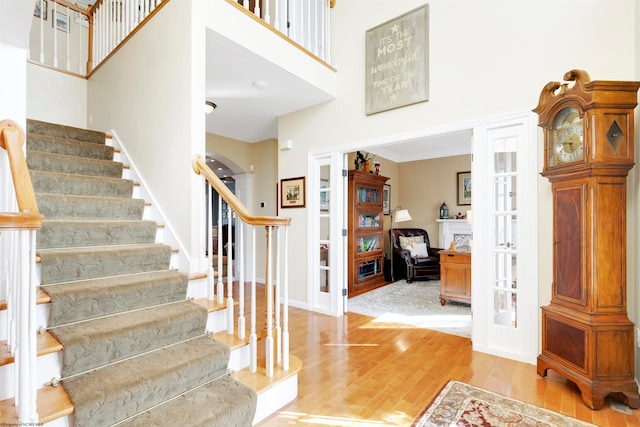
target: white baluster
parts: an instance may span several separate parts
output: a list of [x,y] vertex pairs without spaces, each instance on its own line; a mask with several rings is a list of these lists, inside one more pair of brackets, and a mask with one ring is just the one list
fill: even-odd
[[244,227],[245,225],[243,221],[239,221],[238,238],[238,250],[234,252],[238,263],[237,270],[239,273],[239,288],[238,299],[239,303],[238,308],[238,337],[240,340],[244,340],[246,334],[245,307],[245,295],[244,291],[245,283],[245,276],[244,260],[245,256],[244,243]]
[[234,252],[232,235],[233,223],[233,212],[230,205],[228,203],[227,216],[228,220],[227,237],[227,306],[227,334],[233,334],[234,330],[234,309],[233,286],[233,256]]
[[297,18],[296,14],[297,10],[296,6],[297,2],[293,1],[292,1],[290,5],[290,10],[291,14],[289,19],[290,23],[288,30],[289,34],[288,35],[291,39],[297,42],[297,33],[296,29],[297,25]]
[[206,225],[208,240],[208,257],[207,280],[207,293],[209,302],[214,300],[214,275],[213,260],[214,256],[213,237],[213,213],[211,209],[212,203],[212,194],[213,190],[211,185],[209,185],[205,178],[203,178],[206,188],[206,202],[205,206],[206,218]]
[[306,36],[305,40],[303,44],[306,49],[310,51],[312,51],[311,44],[311,12],[312,8],[311,1],[313,0],[307,0],[306,4],[307,6],[306,15],[305,13],[306,19],[306,25],[305,32]]
[[[65,7],[66,11],[67,23],[66,46],[66,70],[69,71],[71,70],[70,53],[70,29],[71,25],[70,14],[70,9],[67,7]],[[79,32],[79,37],[81,40],[80,34]]]
[[280,238],[280,228],[278,226],[276,236],[277,236],[276,247],[276,271],[274,287],[275,293],[274,299],[275,309],[275,313],[274,317],[275,321],[276,355],[276,363],[280,363],[281,361],[282,342],[280,322],[280,261],[281,263],[280,254],[281,245]]
[[[270,7],[269,0],[265,0],[265,4],[263,9],[265,10],[264,19],[264,21],[270,24],[271,24]],[[275,11],[275,19],[273,25],[273,27],[279,30],[280,30],[277,9]]]
[[289,227],[284,227],[284,274],[282,290],[283,298],[283,335],[282,339],[283,353],[283,370],[288,372],[290,363],[289,352],[289,330],[288,325],[289,321],[288,316],[288,287],[289,283],[288,274],[288,235]]
[[272,262],[272,234],[273,226],[267,226],[267,257],[266,261],[267,271],[266,286],[267,308],[265,350],[266,357],[265,365],[266,377],[273,377],[273,356],[274,346],[272,333],[273,325],[273,271]]
[[260,0],[256,0],[254,6],[254,14],[258,17],[262,16],[261,15]]
[[218,196],[218,240],[217,244],[218,246],[218,269],[217,296],[217,300],[218,304],[223,304],[224,284],[222,280],[223,264],[222,254],[223,256],[222,237],[222,200],[221,196]]
[[250,337],[249,341],[250,353],[250,372],[255,373],[257,370],[257,344],[256,321],[256,234],[255,227],[252,226],[252,267],[251,271],[253,272],[251,281],[250,300]]
[[37,303],[36,290],[39,285],[36,280],[36,230],[28,230],[29,250],[28,264],[29,266],[29,279],[28,283],[29,295],[29,327],[28,325],[30,344],[30,349],[29,353],[30,359],[29,366],[31,383],[29,388],[30,394],[30,421],[34,423],[38,421],[39,417],[37,411],[37,383],[36,378],[37,356],[37,332],[36,311]]
[[44,64],[45,59],[44,52],[44,0],[39,0],[40,2],[41,17],[40,22],[40,63]]
[[327,63],[331,64],[331,56],[330,33],[330,14],[331,10],[330,5],[330,0],[325,0],[324,19],[324,30],[325,28],[323,39],[324,47],[324,51],[323,58]]
[[53,33],[54,52],[53,65],[54,67],[58,67],[58,54],[57,50],[58,50],[57,34],[58,32],[56,26],[57,4],[58,3],[53,3],[52,19],[53,23]]

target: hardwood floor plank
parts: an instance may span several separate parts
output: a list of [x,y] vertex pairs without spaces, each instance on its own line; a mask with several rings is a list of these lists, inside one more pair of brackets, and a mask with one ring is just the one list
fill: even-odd
[[353,313],[337,318],[290,307],[291,353],[301,358],[302,366],[299,376],[299,393],[297,399],[257,425],[258,427],[303,426],[409,426],[438,393],[449,379],[457,380],[605,427],[640,425],[640,410],[633,410],[631,416],[609,409],[608,401],[603,409],[594,412],[583,404],[578,388],[551,370],[546,378],[537,375],[535,366],[473,351],[469,339],[428,330],[387,323],[377,322],[372,318]]

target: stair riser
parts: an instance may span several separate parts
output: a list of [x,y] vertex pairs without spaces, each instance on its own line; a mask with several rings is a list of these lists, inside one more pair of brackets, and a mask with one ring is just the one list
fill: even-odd
[[84,157],[93,159],[106,160],[113,160],[113,148],[103,145],[92,143],[88,143],[51,138],[37,135],[28,135],[26,143],[28,151],[32,151],[54,153],[72,156]]
[[30,173],[35,194],[36,193],[58,194],[103,197],[108,197],[131,198],[133,194],[133,181],[120,178],[94,177],[89,176],[46,172],[32,170]]
[[28,119],[26,132],[28,133],[37,134],[89,142],[100,144],[104,144],[106,139],[106,134],[103,132],[94,131],[67,126]]
[[90,252],[63,254],[59,255],[55,261],[47,261],[48,255],[45,251],[41,251],[42,262],[41,269],[41,284],[47,284],[111,276],[115,274],[129,274],[162,270],[168,269],[172,250],[167,246],[155,245],[156,246],[143,251],[125,248],[104,253]]
[[87,159],[80,157],[61,155],[57,154],[28,151],[26,156],[27,164],[30,170],[35,170],[93,176],[100,176],[118,178],[122,178],[122,164],[115,162],[91,159]]
[[36,194],[39,211],[48,219],[57,219],[116,220],[141,220],[144,212],[144,201],[140,199],[110,198],[93,198],[82,196],[66,196],[43,194]]
[[156,238],[157,223],[151,221],[139,222],[119,222],[115,223],[105,222],[72,222],[66,223],[44,220],[42,229],[37,232],[37,240],[36,245],[38,249],[86,246],[93,246],[150,243],[154,243]]

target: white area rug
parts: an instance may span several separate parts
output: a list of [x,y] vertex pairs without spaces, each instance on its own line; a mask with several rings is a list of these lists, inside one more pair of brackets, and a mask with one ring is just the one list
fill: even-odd
[[471,337],[471,310],[470,305],[448,302],[444,307],[440,303],[440,281],[415,281],[409,284],[404,279],[352,298],[348,299],[348,311],[374,317],[379,322],[404,324],[420,328],[430,329],[469,338]]

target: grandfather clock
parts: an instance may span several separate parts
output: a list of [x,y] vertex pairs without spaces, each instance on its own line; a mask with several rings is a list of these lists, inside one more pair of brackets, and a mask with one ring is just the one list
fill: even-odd
[[553,273],[552,296],[550,304],[542,308],[542,352],[537,359],[537,373],[544,377],[550,368],[575,383],[581,391],[583,401],[592,409],[599,409],[609,394],[635,408],[640,407],[638,388],[634,378],[634,324],[627,318],[626,301],[626,178],[634,163],[634,114],[640,82],[610,81],[591,81],[588,74],[581,70],[571,70],[563,76],[567,83],[551,82],[542,89],[538,105],[533,111],[539,114],[539,126],[544,129],[545,164],[542,173],[551,182],[553,195]]

